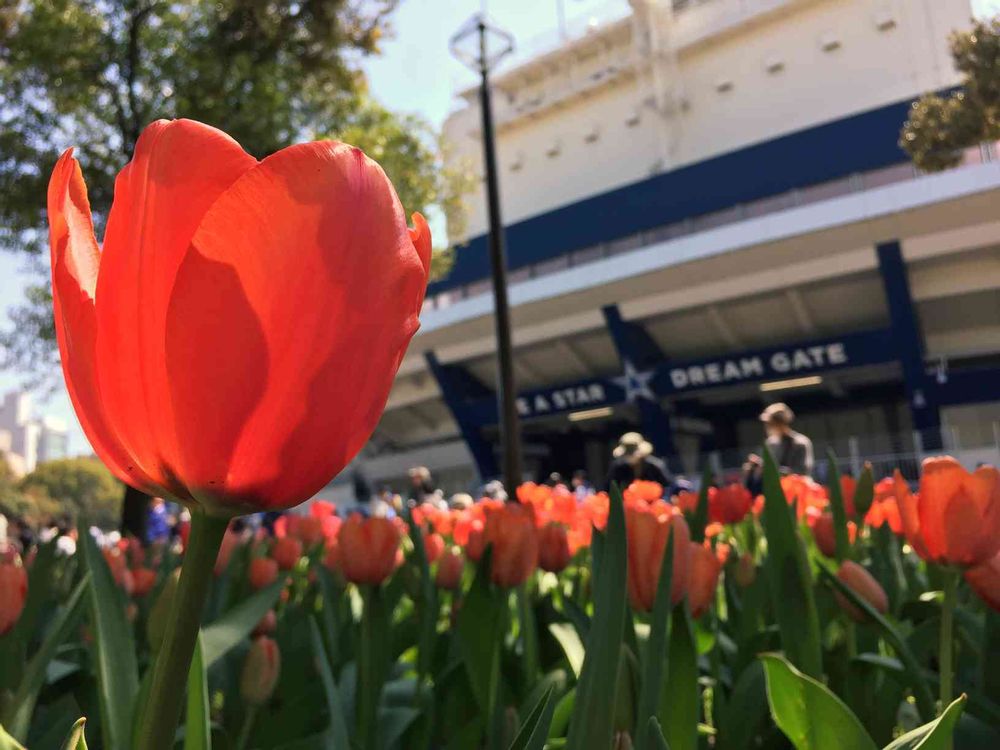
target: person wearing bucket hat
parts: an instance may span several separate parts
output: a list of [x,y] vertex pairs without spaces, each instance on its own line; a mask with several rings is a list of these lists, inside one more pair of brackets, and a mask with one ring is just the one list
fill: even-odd
[[766,444],[783,474],[812,475],[814,462],[813,442],[806,436],[792,429],[791,425],[795,418],[795,414],[790,407],[780,402],[769,405],[758,417],[764,424],[767,435]]
[[608,489],[613,481],[623,490],[636,480],[652,481],[661,484],[666,492],[670,485],[670,479],[665,464],[653,455],[653,445],[637,432],[629,432],[622,435],[613,451],[613,459],[606,483]]

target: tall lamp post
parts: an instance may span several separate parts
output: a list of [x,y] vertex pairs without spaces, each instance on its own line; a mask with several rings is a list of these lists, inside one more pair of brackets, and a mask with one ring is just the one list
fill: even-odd
[[522,478],[519,420],[516,404],[517,393],[514,379],[506,273],[505,241],[501,214],[489,76],[490,71],[502,57],[514,50],[513,36],[492,24],[484,14],[475,14],[450,39],[449,47],[454,57],[481,76],[480,98],[489,226],[489,247],[493,286],[495,327],[498,361],[498,404],[502,454],[503,480],[509,496],[513,498]]

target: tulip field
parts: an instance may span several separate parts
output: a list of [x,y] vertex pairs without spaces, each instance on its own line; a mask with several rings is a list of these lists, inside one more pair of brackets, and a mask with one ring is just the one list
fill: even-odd
[[[995,748],[1000,724],[1000,616],[989,608],[1000,606],[1000,474],[988,467],[970,474],[950,458],[928,459],[916,492],[904,478],[842,477],[826,488],[805,477],[781,476],[768,457],[761,498],[736,484],[667,499],[651,481],[580,500],[564,488],[522,484],[515,503],[483,500],[462,511],[419,505],[402,518],[340,517],[323,501],[278,520],[275,537],[228,529],[217,552],[197,570],[208,590],[190,665],[179,687],[182,719],[157,746],[199,748],[421,748],[651,748],[739,750],[745,748]],[[60,556],[51,542],[0,563],[0,724],[0,748],[135,748],[152,746],[140,733],[155,703],[154,666],[177,611],[178,565],[198,549],[143,547],[133,540],[103,549],[81,528],[77,555]]]

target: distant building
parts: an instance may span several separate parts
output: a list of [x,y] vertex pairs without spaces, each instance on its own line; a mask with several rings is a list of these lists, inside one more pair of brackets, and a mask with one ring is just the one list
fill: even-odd
[[[506,227],[514,355],[527,472],[535,477],[582,468],[603,477],[615,440],[625,431],[640,430],[677,472],[697,473],[705,463],[734,471],[763,438],[757,415],[773,399],[790,402],[820,451],[830,446],[856,469],[861,458],[887,457],[881,470],[895,465],[901,453],[982,448],[963,461],[996,460],[1000,434],[1000,233],[1000,151],[995,143],[967,150],[959,167],[937,174],[921,174],[897,144],[911,102],[926,91],[949,91],[961,80],[947,49],[949,32],[970,26],[970,1],[886,2],[879,0],[621,0],[608,18],[505,62],[492,79],[503,217]],[[373,482],[403,486],[408,466],[428,466],[441,487],[457,489],[497,475],[496,377],[485,199],[480,185],[469,197],[468,244],[458,250],[450,274],[431,283],[418,331],[401,365],[383,417],[358,463]],[[483,175],[478,88],[469,87],[443,127],[454,154]]]
[[49,416],[35,417],[31,394],[23,391],[9,391],[0,403],[0,449],[14,473],[20,475],[33,471],[38,463],[65,457],[68,452],[68,430],[64,420]]

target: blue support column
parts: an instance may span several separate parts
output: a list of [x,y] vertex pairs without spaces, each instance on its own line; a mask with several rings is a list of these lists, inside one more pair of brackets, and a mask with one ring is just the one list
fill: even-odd
[[433,352],[425,352],[425,359],[440,388],[444,402],[458,425],[463,438],[475,462],[480,481],[484,482],[498,477],[500,473],[493,445],[482,436],[480,421],[468,406],[470,402],[493,396],[492,392],[465,370],[457,366],[441,364]]
[[625,374],[621,379],[629,399],[639,410],[642,434],[653,444],[656,453],[664,457],[673,472],[681,471],[682,467],[675,443],[669,414],[662,407],[657,396],[650,388],[648,374],[666,358],[650,335],[641,326],[624,320],[617,305],[612,304],[604,307],[602,311]]
[[936,450],[941,448],[939,397],[936,384],[927,374],[925,362],[923,340],[914,308],[906,267],[898,240],[877,245],[878,262],[889,311],[893,341],[896,347],[903,374],[904,386],[915,429],[921,432],[925,449]]

